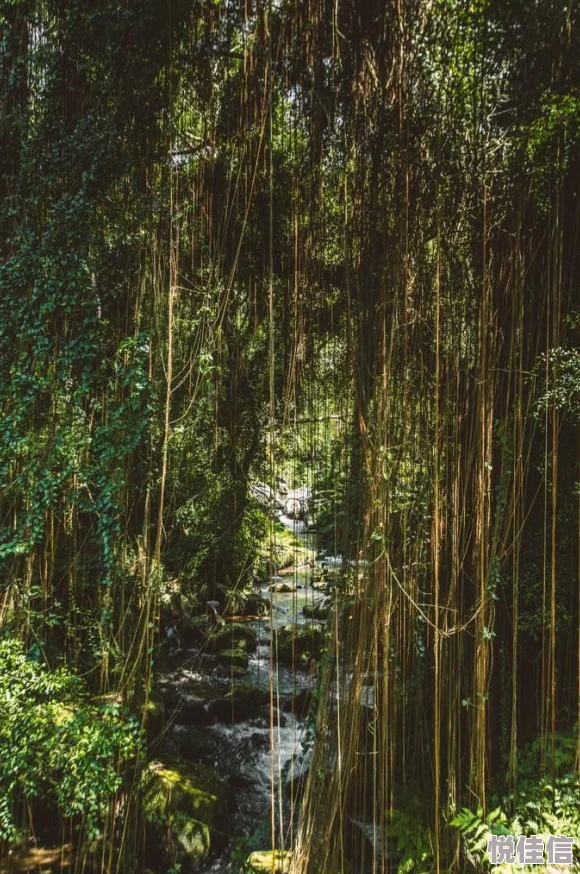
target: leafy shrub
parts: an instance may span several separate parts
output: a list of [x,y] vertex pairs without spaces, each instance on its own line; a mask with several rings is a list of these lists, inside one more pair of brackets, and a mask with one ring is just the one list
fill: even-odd
[[95,705],[88,697],[83,683],[66,668],[51,671],[46,666],[27,657],[19,641],[8,639],[0,641],[0,839],[15,841],[20,837],[15,813],[20,801],[37,799],[49,806],[56,804],[63,816],[82,817],[89,836],[95,836],[111,798],[121,785],[121,770],[124,764],[141,756],[142,742],[138,721],[117,704]]
[[[451,826],[457,828],[462,833],[465,852],[469,859],[482,871],[492,870],[487,852],[487,843],[492,834],[499,835],[528,836],[539,835],[546,841],[549,835],[574,837],[574,857],[580,856],[580,799],[578,777],[575,768],[577,737],[571,734],[557,733],[555,737],[553,764],[551,758],[551,735],[544,739],[544,746],[539,738],[520,752],[519,759],[519,781],[517,797],[507,796],[502,798],[498,806],[484,817],[481,807],[475,812],[465,808],[460,811],[451,822]],[[517,863],[511,864],[505,863],[493,867],[493,872],[510,872],[514,874],[533,869]],[[548,766],[554,766],[554,775],[545,773]],[[548,753],[548,762],[542,755],[542,745]],[[508,815],[507,810],[513,806],[514,815]],[[580,866],[575,865],[573,870],[580,870]]]
[[408,801],[406,806],[393,809],[389,814],[388,833],[389,839],[394,842],[395,854],[398,862],[396,870],[397,874],[425,874],[433,869],[433,856],[429,832],[423,820],[421,804],[416,797]]

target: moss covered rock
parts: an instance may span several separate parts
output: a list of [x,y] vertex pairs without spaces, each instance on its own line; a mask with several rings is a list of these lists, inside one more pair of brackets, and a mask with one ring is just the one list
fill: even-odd
[[209,641],[210,647],[214,652],[220,652],[225,650],[238,649],[243,649],[249,652],[255,651],[257,647],[257,636],[255,631],[247,625],[240,623],[231,623],[215,631],[211,636]]
[[177,760],[170,763],[155,761],[148,766],[142,781],[142,804],[144,817],[147,824],[147,856],[162,865],[180,866],[182,871],[195,871],[215,848],[223,842],[223,837],[227,832],[227,804],[224,784],[210,771],[201,765]]
[[271,604],[269,600],[257,595],[251,595],[246,602],[245,615],[256,616],[264,616],[269,615],[271,608]]
[[227,617],[243,615],[248,592],[241,590],[232,591],[227,585],[216,586],[215,593],[212,597],[220,602],[221,607],[220,614]]
[[287,625],[280,629],[273,639],[273,643],[278,659],[283,662],[296,666],[301,665],[307,666],[310,658],[316,658],[321,654],[323,643],[323,635],[322,626],[314,623],[309,625]]
[[281,582],[275,582],[270,585],[270,590],[275,593],[293,593],[297,591],[296,586],[292,583],[283,581]]
[[178,725],[193,726],[206,726],[212,724],[212,719],[206,707],[206,701],[201,698],[196,698],[189,696],[176,701],[174,710],[172,716],[173,721]]
[[269,692],[244,684],[240,684],[223,697],[212,701],[209,708],[211,714],[217,721],[225,723],[233,723],[249,719],[258,715],[261,707],[268,704],[270,699]]
[[217,656],[218,663],[229,668],[230,666],[245,670],[248,668],[248,657],[247,653],[244,649],[235,647],[234,649],[226,649],[219,652]]
[[290,853],[282,851],[258,851],[251,853],[247,860],[246,865],[249,871],[256,874],[287,874],[290,870]]

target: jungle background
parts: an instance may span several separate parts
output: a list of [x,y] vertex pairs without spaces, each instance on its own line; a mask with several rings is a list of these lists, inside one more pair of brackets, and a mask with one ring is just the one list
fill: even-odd
[[[15,0],[0,1],[0,865],[12,870],[184,871],[214,864],[238,874],[251,851],[271,850],[250,863],[304,874],[489,870],[486,843],[490,833],[571,835],[580,854],[579,772],[580,626],[580,307],[578,294],[580,215],[580,44],[577,0]],[[289,784],[294,816],[282,812],[288,796],[276,759],[278,630],[271,619],[268,700],[272,762],[270,818],[238,833],[211,767],[191,755],[167,761],[161,739],[174,704],[159,693],[159,679],[174,669],[163,630],[174,614],[186,652],[216,652],[219,634],[231,637],[220,658],[234,700],[247,670],[240,617],[273,611],[279,568],[311,560],[277,517],[279,494],[291,494],[290,514],[315,533],[318,558],[326,554],[325,601],[305,635],[285,625],[291,670],[315,678],[304,722],[310,757],[301,785]],[[207,615],[207,601],[218,604],[219,623]],[[272,599],[255,593],[266,582]]]

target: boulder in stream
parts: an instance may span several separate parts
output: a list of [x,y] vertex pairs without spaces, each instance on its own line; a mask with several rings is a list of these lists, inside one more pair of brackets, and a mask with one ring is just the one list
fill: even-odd
[[232,668],[236,668],[246,672],[248,665],[248,655],[245,649],[237,645],[235,648],[221,650],[217,655],[218,664],[229,669]]
[[186,729],[178,730],[174,733],[175,741],[179,751],[180,757],[191,762],[213,762],[216,756],[216,746],[215,739],[212,733],[206,730],[188,726]]
[[258,714],[260,709],[269,702],[269,692],[254,688],[248,685],[240,685],[235,687],[224,697],[214,700],[210,705],[210,714],[219,722],[226,723],[235,723],[250,719]]
[[238,616],[243,614],[245,610],[245,605],[248,594],[240,590],[236,591],[232,591],[227,585],[216,587],[216,596],[220,603],[224,607],[220,610],[221,616],[229,617]]
[[305,719],[308,715],[312,704],[313,698],[312,689],[304,689],[283,703],[283,711],[294,713],[299,719]]
[[290,853],[277,850],[275,851],[270,850],[266,851],[258,851],[251,853],[246,862],[246,866],[249,872],[253,874],[287,874],[290,870]]
[[322,651],[323,639],[323,629],[317,622],[307,625],[288,624],[279,629],[273,640],[274,650],[279,660],[293,666],[308,665],[308,657],[317,658]]
[[265,616],[269,615],[271,608],[271,604],[269,600],[258,595],[252,595],[247,598],[245,609],[245,616]]
[[213,720],[209,713],[204,700],[196,698],[183,698],[176,705],[173,715],[173,721],[177,724],[187,726],[206,726],[211,724]]
[[275,582],[270,585],[270,591],[276,593],[293,593],[297,591],[297,586],[291,583],[283,581],[281,582]]
[[178,867],[184,872],[197,870],[213,849],[223,842],[222,836],[227,833],[227,798],[224,784],[210,771],[202,766],[177,760],[169,763],[154,761],[149,764],[142,778],[142,794],[143,812],[146,824],[146,837],[148,858],[155,859],[159,865]]
[[242,649],[248,652],[254,652],[257,647],[257,636],[255,631],[249,626],[242,623],[231,623],[215,631],[209,639],[209,646],[213,652],[222,652],[225,650],[238,649]]

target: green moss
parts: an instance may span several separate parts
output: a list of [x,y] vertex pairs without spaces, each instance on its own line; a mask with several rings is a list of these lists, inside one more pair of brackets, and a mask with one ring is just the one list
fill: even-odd
[[256,709],[270,702],[270,693],[261,688],[257,688],[249,683],[240,683],[228,691],[224,697],[227,699],[231,699],[235,702],[242,702]]
[[303,662],[308,663],[309,659],[302,659],[303,656],[318,657],[322,651],[323,639],[322,627],[318,623],[305,626],[293,625],[286,625],[278,631],[273,640],[273,645],[279,659],[284,662],[296,665]]
[[234,648],[243,648],[249,651],[254,651],[257,646],[257,636],[254,630],[250,627],[241,623],[232,623],[218,630],[211,636],[210,641],[211,646],[214,651],[228,650]]
[[245,650],[237,648],[235,649],[226,649],[220,652],[217,657],[220,664],[222,664],[228,667],[231,666],[246,670],[248,666],[248,656]]
[[185,854],[189,861],[201,861],[208,856],[211,845],[210,829],[207,825],[191,818],[181,818],[176,816],[173,822],[174,838],[177,845],[181,851]]
[[167,765],[157,762],[152,762],[147,770],[143,798],[143,810],[146,817],[156,819],[178,808],[211,826],[222,791],[220,781],[207,769],[200,765],[179,761]]
[[168,864],[185,863],[195,866],[205,859],[220,833],[225,831],[223,823],[227,815],[227,807],[223,784],[212,772],[200,765],[180,760],[171,763],[151,762],[143,779],[142,796],[143,813],[148,826],[148,847]]
[[256,874],[287,874],[290,869],[290,852],[277,851],[273,851],[258,851],[251,853],[247,860],[246,865],[249,871]]

